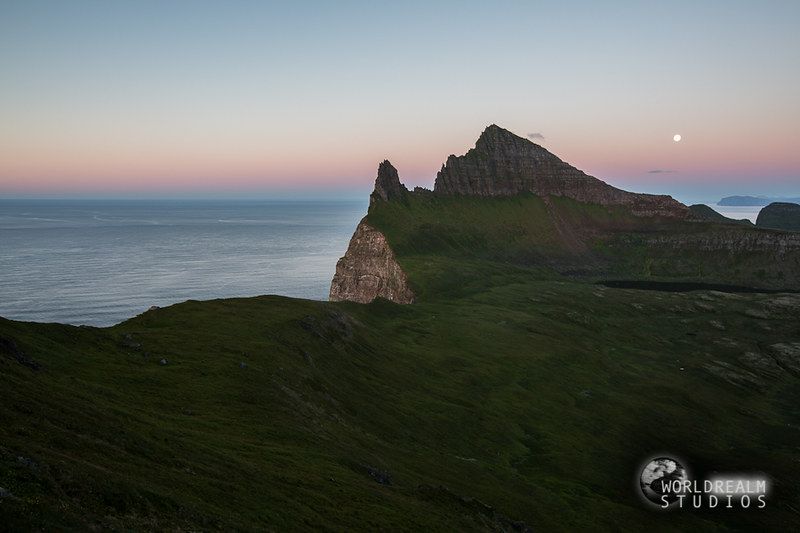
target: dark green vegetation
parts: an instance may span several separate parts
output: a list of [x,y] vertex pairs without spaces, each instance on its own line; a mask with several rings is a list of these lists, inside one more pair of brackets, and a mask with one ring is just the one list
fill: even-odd
[[763,208],[759,213],[756,225],[771,228],[795,231],[800,231],[800,205],[795,203],[779,202],[775,202]]
[[[566,197],[542,198],[526,193],[514,196],[485,199],[474,197],[445,197],[414,193],[392,201],[375,203],[368,216],[370,223],[384,233],[418,295],[458,295],[464,283],[494,285],[493,276],[505,277],[518,268],[522,276],[554,271],[561,274],[592,280],[615,278],[733,284],[768,289],[800,289],[800,255],[796,251],[796,234],[744,226],[733,223],[718,223],[696,214],[688,219],[657,217],[646,219],[634,216],[624,207],[581,203]],[[782,239],[795,247],[781,244]]]
[[[637,240],[636,219],[618,210],[523,195],[513,198],[456,200],[409,196],[373,206],[369,220],[384,232],[421,300],[405,307],[380,300],[367,304],[314,302],[277,297],[191,302],[155,310],[113,327],[98,329],[0,320],[0,488],[0,530],[233,531],[518,531],[790,531],[800,520],[800,462],[800,381],[795,352],[800,344],[800,295],[779,293],[670,292],[612,288],[594,284],[600,273],[650,273],[681,267],[640,247],[609,257],[613,247],[588,246],[579,226],[626,228],[613,242]],[[662,453],[676,454],[699,476],[712,472],[765,472],[773,481],[766,509],[657,512],[641,503],[636,483],[643,461]],[[697,223],[679,222],[689,235]]]
[[748,226],[753,226],[753,223],[748,219],[732,219],[724,216],[705,204],[696,204],[689,207],[696,214],[708,220],[723,223],[733,223]]

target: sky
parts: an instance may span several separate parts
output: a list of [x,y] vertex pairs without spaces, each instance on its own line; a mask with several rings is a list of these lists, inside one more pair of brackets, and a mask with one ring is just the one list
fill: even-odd
[[568,163],[615,186],[636,192],[669,194],[686,203],[711,202],[732,194],[800,197],[800,1],[678,0],[655,3],[635,1],[337,1],[90,1],[0,0],[0,197],[267,197],[286,194],[359,197],[371,191],[380,161],[391,160],[405,185],[430,187],[447,156],[467,153],[487,125],[496,124],[540,144]]

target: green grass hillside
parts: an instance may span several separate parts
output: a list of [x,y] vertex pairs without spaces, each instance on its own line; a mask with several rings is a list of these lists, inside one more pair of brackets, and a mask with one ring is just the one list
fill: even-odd
[[624,207],[582,203],[566,197],[541,198],[527,192],[508,197],[439,196],[432,194],[408,193],[389,202],[374,202],[367,218],[372,225],[382,231],[418,293],[430,297],[471,280],[478,280],[499,270],[502,275],[519,267],[592,280],[612,278],[733,284],[768,289],[800,289],[800,258],[797,235],[793,233],[712,221],[698,215],[688,219],[665,217],[642,218],[634,216]]
[[[417,304],[401,306],[381,299],[369,304],[315,302],[274,296],[186,303],[151,311],[108,329],[0,321],[0,531],[788,531],[800,523],[800,406],[800,293],[670,292],[612,288],[596,284],[591,272],[622,272],[585,233],[574,233],[585,221],[633,232],[637,221],[621,212],[589,206],[567,209],[529,195],[488,202],[475,199],[440,200],[411,197],[378,205],[368,216],[383,231],[422,297]],[[761,473],[772,480],[766,509],[654,510],[642,501],[637,482],[644,461],[659,454],[675,454],[700,476],[714,472]]]
[[[1,321],[0,332],[42,367],[33,371],[5,353],[0,364],[3,379],[0,436],[0,486],[13,495],[0,500],[0,522],[7,531],[45,530],[194,531],[512,530],[523,522],[534,531],[591,531],[626,529],[718,531],[755,528],[780,532],[797,520],[800,380],[771,359],[776,346],[800,342],[797,320],[798,295],[737,295],[711,292],[657,293],[559,281],[530,281],[495,287],[459,299],[403,307],[383,301],[367,305],[312,302],[275,297],[187,303],[151,312],[112,328],[100,329]],[[677,454],[698,470],[765,471],[775,480],[768,508],[760,512],[652,512],[639,501],[634,483],[643,459],[663,451]]]

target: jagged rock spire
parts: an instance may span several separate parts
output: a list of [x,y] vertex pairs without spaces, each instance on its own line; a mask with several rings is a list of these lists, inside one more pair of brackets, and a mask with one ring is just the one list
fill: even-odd
[[378,172],[373,193],[370,198],[371,204],[379,198],[385,201],[389,201],[392,197],[401,196],[407,192],[407,188],[400,182],[398,172],[388,160],[384,160],[378,167]]

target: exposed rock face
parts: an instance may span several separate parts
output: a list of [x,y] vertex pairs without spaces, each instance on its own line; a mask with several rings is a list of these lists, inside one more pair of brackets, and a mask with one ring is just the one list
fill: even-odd
[[800,235],[789,232],[771,232],[751,230],[749,231],[719,231],[689,235],[659,235],[646,238],[643,242],[649,247],[658,247],[679,249],[684,248],[690,248],[695,250],[710,251],[724,250],[731,254],[743,254],[749,252],[770,252],[773,261],[793,261],[794,265],[800,268]]
[[394,255],[383,234],[362,220],[351,239],[345,255],[337,262],[336,271],[331,284],[329,301],[342,301],[347,300],[367,304],[379,296],[398,303],[413,303],[417,298],[407,285],[407,276],[395,259]]
[[16,343],[12,338],[0,335],[0,352],[6,352],[19,362],[21,364],[33,370],[41,370],[41,364],[33,360],[19,349]]
[[434,189],[437,194],[451,195],[494,196],[512,196],[524,191],[543,197],[552,196],[566,196],[581,202],[587,202],[605,205],[622,205],[630,207],[633,213],[640,216],[651,216],[658,215],[683,218],[690,212],[687,207],[668,196],[658,195],[638,194],[620,190],[569,165],[542,147],[495,125],[491,125],[485,130],[476,143],[475,147],[462,156],[451,155],[437,176]]
[[[383,234],[362,219],[351,239],[346,253],[338,262],[329,295],[329,301],[353,301],[367,304],[379,296],[401,304],[413,303],[417,298],[408,286],[407,276],[398,263]],[[389,161],[385,159],[379,166],[374,190],[370,197],[370,206],[379,201],[387,201],[408,193],[407,188],[400,182],[398,172]]]
[[378,172],[375,184],[374,191],[370,197],[370,206],[378,199],[388,202],[391,198],[401,196],[407,192],[407,188],[400,182],[398,172],[387,159],[379,165]]
[[800,231],[800,205],[792,203],[780,202],[774,202],[765,207],[759,212],[756,223],[757,226],[794,231]]
[[[724,282],[776,290],[800,288],[800,233],[743,228],[737,231],[737,226],[729,226],[733,228],[726,231],[718,228],[713,231],[684,234],[645,235],[635,243],[627,243],[632,246],[644,246],[652,259],[671,259],[673,275],[691,276],[691,270],[724,272]],[[692,254],[703,254],[693,261],[688,261],[687,257]],[[624,245],[622,238],[614,245]]]
[[800,343],[777,343],[768,347],[770,354],[781,368],[786,370],[796,376],[800,376]]

